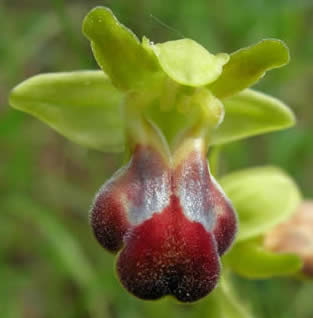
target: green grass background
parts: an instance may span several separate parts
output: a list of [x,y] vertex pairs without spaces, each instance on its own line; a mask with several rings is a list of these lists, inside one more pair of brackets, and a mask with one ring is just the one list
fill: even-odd
[[[155,42],[187,37],[195,39],[213,53],[224,51],[229,52],[256,42],[263,38],[279,38],[285,41],[291,50],[291,63],[285,68],[272,71],[256,87],[280,98],[292,107],[298,118],[297,126],[286,131],[270,134],[231,144],[224,148],[221,169],[225,172],[246,167],[267,164],[278,165],[287,170],[297,181],[306,198],[313,198],[313,106],[313,0],[183,0],[171,1],[149,0],[114,0],[108,1],[84,0],[0,0],[0,318],[88,317],[96,318],[215,317],[210,309],[210,299],[191,305],[180,305],[166,299],[159,302],[142,302],[127,294],[118,284],[114,270],[114,257],[103,251],[93,238],[88,223],[88,210],[94,194],[103,182],[121,165],[122,159],[119,155],[105,154],[85,149],[68,141],[34,118],[10,109],[8,105],[8,93],[12,87],[26,78],[37,73],[97,68],[87,41],[81,34],[81,20],[88,10],[97,5],[108,5],[121,21],[139,36],[145,35]],[[241,300],[258,318],[313,318],[313,284],[284,279],[275,279],[268,281],[249,281],[234,277],[234,283]]]

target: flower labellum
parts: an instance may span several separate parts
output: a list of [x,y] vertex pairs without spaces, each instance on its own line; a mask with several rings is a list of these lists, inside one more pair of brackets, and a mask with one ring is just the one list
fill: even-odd
[[192,302],[204,297],[216,286],[221,270],[220,257],[232,243],[236,230],[236,216],[231,204],[210,173],[206,158],[206,146],[203,138],[193,136],[188,133],[178,147],[169,155],[158,133],[153,126],[145,122],[147,133],[150,137],[150,144],[139,143],[134,146],[133,153],[128,164],[120,169],[100,190],[95,199],[91,214],[91,223],[96,237],[103,247],[113,252],[121,251],[118,256],[117,271],[122,283],[128,291],[143,299],[157,299],[165,295],[172,295],[182,302]]

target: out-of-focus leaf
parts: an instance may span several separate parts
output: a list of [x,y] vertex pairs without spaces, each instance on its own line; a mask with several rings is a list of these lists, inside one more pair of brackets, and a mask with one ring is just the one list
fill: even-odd
[[95,278],[93,270],[74,239],[64,227],[61,223],[59,223],[52,212],[38,206],[32,201],[20,196],[12,196],[7,198],[4,205],[10,213],[24,218],[27,217],[38,226],[41,232],[57,253],[67,270],[80,285],[87,286]]
[[222,72],[223,65],[228,62],[229,58],[228,54],[222,54],[214,55],[210,53],[198,43],[190,39],[180,39],[182,40],[171,41],[153,46],[161,66],[165,73],[173,80],[183,85],[192,86],[203,86],[215,81]]
[[105,302],[100,302],[101,306],[99,308],[98,296],[101,291],[97,282],[97,278],[93,268],[72,236],[67,230],[54,216],[53,212],[49,211],[37,205],[32,201],[25,197],[16,195],[7,197],[3,203],[7,211],[19,217],[28,218],[39,228],[43,236],[47,241],[57,256],[63,264],[64,268],[85,294],[85,298],[87,303],[90,314],[93,317],[103,317],[103,314],[106,310],[106,306]]
[[[59,34],[62,29],[54,13],[46,11],[44,15],[36,10],[32,10],[32,18],[25,24],[24,17],[27,22],[26,15],[17,20],[12,29],[11,24],[11,11],[7,9],[2,11],[1,2],[0,7],[0,19],[2,28],[7,31],[1,34],[0,55],[1,55],[0,64],[1,71],[0,80],[4,75],[4,80],[3,84],[14,83],[20,75],[22,76],[25,65],[26,62],[30,63],[40,55],[41,50],[45,50],[46,45],[55,37]],[[23,54],[19,53],[23,50]]]
[[265,250],[263,246],[263,240],[258,238],[236,244],[225,256],[223,259],[226,265],[230,267],[233,271],[242,276],[255,279],[260,278],[267,278],[275,276],[291,275],[297,273],[303,265],[300,257],[294,254],[281,253],[276,253]]
[[224,67],[221,76],[213,83],[209,87],[214,95],[219,98],[224,98],[233,95],[250,86],[256,83],[259,79],[265,75],[265,72],[271,69],[283,66],[289,62],[289,51],[286,45],[282,41],[274,39],[265,39],[252,46],[241,49],[231,54],[229,62]]
[[10,98],[10,104],[15,108],[28,113],[40,119],[56,130],[60,133],[76,143],[95,149],[109,152],[118,151],[122,151],[124,146],[124,127],[120,109],[120,104],[123,96],[115,89],[106,75],[101,71],[81,71],[79,72],[56,73],[37,75],[21,83],[12,90]]
[[158,65],[157,60],[151,51],[143,47],[135,35],[127,28],[118,22],[110,9],[103,7],[96,7],[88,13],[83,22],[83,32],[87,38],[91,41],[92,50],[97,61],[100,66],[110,77],[114,85],[125,90],[132,88],[145,79],[147,75],[160,69]]
[[262,93],[250,89],[246,89],[238,94],[223,100],[223,102],[225,109],[225,116],[223,121],[214,133],[212,141],[213,144],[222,144],[248,137],[290,127],[295,123],[295,118],[293,113],[290,108],[277,99]]
[[235,172],[222,177],[219,181],[222,187],[232,202],[238,214],[239,220],[239,232],[237,238],[237,243],[256,236],[261,235],[271,228],[275,225],[284,221],[293,213],[301,201],[301,195],[297,186],[291,178],[280,169],[273,167],[258,167]]
[[27,283],[29,283],[26,278],[24,273],[22,273],[11,266],[2,261],[1,258],[0,269],[1,284],[0,287],[0,316],[3,318],[16,318],[21,317],[22,313],[22,308],[20,299],[22,295],[20,291],[24,288]]
[[5,137],[6,137],[15,133],[18,131],[20,126],[23,121],[24,117],[22,113],[12,110],[14,109],[9,109],[5,114],[1,116],[0,121],[0,138]]

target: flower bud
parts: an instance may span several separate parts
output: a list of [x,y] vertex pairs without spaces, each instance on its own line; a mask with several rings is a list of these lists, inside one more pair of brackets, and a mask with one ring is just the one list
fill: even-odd
[[298,208],[292,217],[286,222],[278,225],[272,230],[266,234],[264,243],[266,248],[276,252],[289,253],[295,253],[302,259],[304,264],[302,271],[305,275],[313,277],[313,201],[304,201]]

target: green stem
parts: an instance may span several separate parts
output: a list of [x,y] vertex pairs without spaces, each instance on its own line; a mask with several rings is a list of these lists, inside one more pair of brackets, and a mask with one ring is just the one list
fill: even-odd
[[211,174],[215,177],[218,175],[219,170],[220,156],[221,150],[221,146],[213,146],[210,150],[208,157],[208,162],[210,169]]

